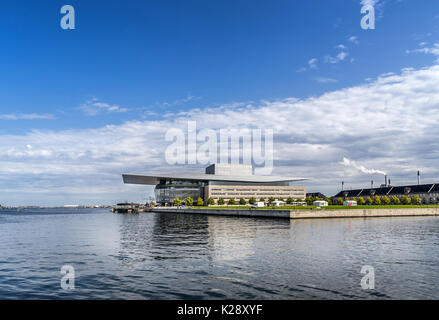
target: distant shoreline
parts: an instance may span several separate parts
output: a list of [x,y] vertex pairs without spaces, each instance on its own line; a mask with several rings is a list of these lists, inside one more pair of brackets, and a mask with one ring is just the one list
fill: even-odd
[[0,206],[0,210],[7,210],[26,209],[101,209],[110,208],[113,206],[109,206],[105,205],[106,206],[77,206],[73,207],[57,206],[8,206]]

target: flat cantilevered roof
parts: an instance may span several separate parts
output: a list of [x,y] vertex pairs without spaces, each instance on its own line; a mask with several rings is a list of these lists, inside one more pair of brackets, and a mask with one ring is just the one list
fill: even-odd
[[255,175],[247,176],[221,175],[207,174],[169,174],[149,175],[145,175],[123,174],[123,180],[125,184],[157,185],[162,179],[188,180],[195,181],[213,181],[236,182],[261,183],[290,182],[310,180],[306,178],[297,178],[277,176],[253,176]]

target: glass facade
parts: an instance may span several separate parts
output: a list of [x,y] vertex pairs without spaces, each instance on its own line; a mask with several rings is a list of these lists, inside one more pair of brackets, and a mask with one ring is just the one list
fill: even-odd
[[199,197],[203,198],[205,182],[200,181],[180,180],[175,180],[161,180],[159,184],[155,187],[155,197],[157,202],[163,204],[172,204],[176,198],[178,198],[183,201],[190,196],[195,202]]

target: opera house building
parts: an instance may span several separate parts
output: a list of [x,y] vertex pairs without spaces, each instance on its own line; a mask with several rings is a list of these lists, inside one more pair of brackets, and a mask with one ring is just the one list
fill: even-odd
[[217,202],[222,197],[226,202],[232,198],[238,200],[242,198],[247,201],[251,198],[258,200],[262,198],[267,200],[271,197],[278,199],[282,198],[305,199],[306,195],[305,187],[301,186],[292,186],[291,183],[308,180],[304,178],[297,178],[278,176],[259,176],[253,175],[253,169],[251,165],[233,164],[212,164],[206,168],[204,174],[167,174],[143,175],[123,174],[123,181],[127,184],[138,184],[155,186],[155,192],[156,202],[162,204],[172,204],[177,197],[182,200],[190,197],[195,200],[201,197],[206,204],[207,199],[212,198]]

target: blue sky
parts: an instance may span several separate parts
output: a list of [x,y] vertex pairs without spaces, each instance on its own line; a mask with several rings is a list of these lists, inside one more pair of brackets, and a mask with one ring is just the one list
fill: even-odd
[[[421,156],[411,160],[409,151],[426,138],[392,151],[391,155],[375,151],[376,146],[385,146],[395,133],[413,138],[436,123],[422,109],[427,105],[418,98],[412,101],[413,81],[422,81],[417,88],[425,91],[430,110],[436,108],[435,68],[439,54],[439,3],[432,1],[396,0],[227,1],[17,1],[0,4],[0,34],[3,44],[0,54],[0,168],[0,204],[17,204],[112,203],[117,200],[142,200],[146,189],[121,184],[120,173],[168,170],[161,164],[166,146],[160,128],[176,125],[175,121],[198,117],[204,119],[223,110],[239,113],[243,105],[249,106],[256,119],[265,112],[285,112],[282,121],[264,124],[279,129],[275,137],[275,150],[288,150],[288,158],[275,157],[275,173],[311,177],[322,170],[331,169],[323,180],[314,179],[307,186],[310,191],[323,191],[331,195],[335,193],[342,179],[355,188],[370,180],[368,175],[340,164],[345,156],[365,166],[386,170],[402,183],[415,181],[411,170],[422,168],[426,179],[436,183],[439,179],[433,163],[437,155],[435,147],[420,151]],[[364,1],[374,4],[376,9],[376,30],[362,30],[360,9]],[[76,30],[60,29],[60,7],[66,4],[74,5],[76,13]],[[369,113],[383,104],[393,110],[384,113],[382,128],[369,121]],[[392,113],[413,115],[427,122],[421,127],[407,128],[408,119],[386,118]],[[304,136],[282,122],[296,122],[297,117],[304,127],[322,134]],[[357,91],[376,85],[378,90],[363,93],[371,95],[369,106],[358,103]],[[126,159],[109,147],[118,139],[131,150]],[[328,113],[341,114],[324,130],[320,130],[321,123],[312,117],[326,117]],[[323,103],[328,94],[348,96],[338,100]],[[399,82],[379,98],[374,93],[387,89],[392,81]],[[141,149],[154,150],[155,159],[144,153]],[[343,132],[328,141],[336,127]],[[223,124],[241,126],[242,123],[224,120]],[[392,162],[392,154],[404,161],[400,164]],[[213,122],[210,128],[220,128],[222,124]],[[396,103],[392,96],[407,99]],[[384,82],[383,77],[399,77]],[[138,131],[149,133],[139,137]],[[381,135],[382,129],[389,135]]]

